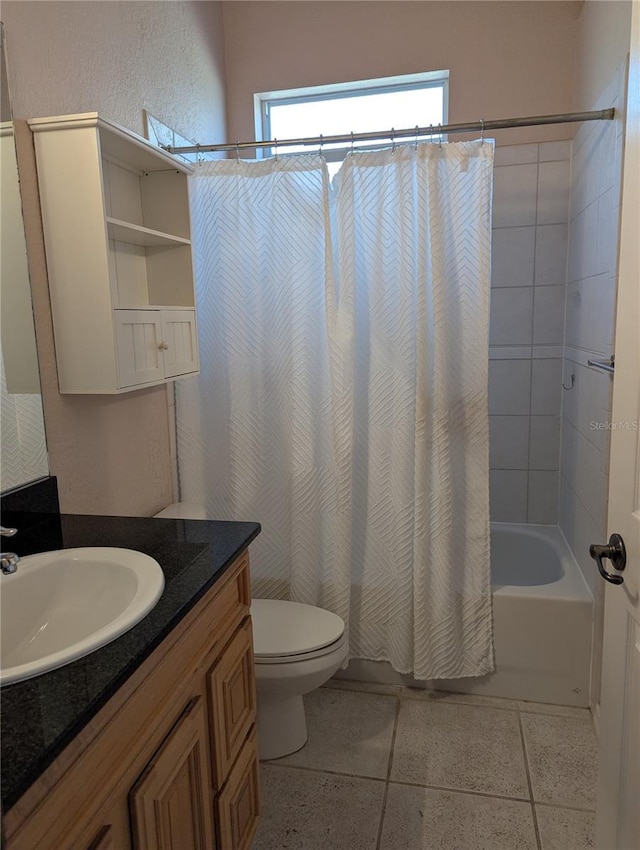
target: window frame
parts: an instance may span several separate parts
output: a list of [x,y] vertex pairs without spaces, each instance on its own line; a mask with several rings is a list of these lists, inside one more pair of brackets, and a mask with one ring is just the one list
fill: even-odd
[[[441,88],[443,96],[443,125],[448,124],[449,70],[444,69],[389,77],[273,91],[254,93],[254,121],[256,141],[267,141],[271,139],[270,108],[274,105],[282,106],[300,103],[322,102],[366,95],[419,90],[431,88]],[[328,161],[341,161],[348,147],[327,150],[322,153]],[[267,158],[274,155],[273,148],[257,148],[255,158]],[[375,127],[371,132],[387,129],[382,127]],[[286,147],[281,154],[287,155]]]

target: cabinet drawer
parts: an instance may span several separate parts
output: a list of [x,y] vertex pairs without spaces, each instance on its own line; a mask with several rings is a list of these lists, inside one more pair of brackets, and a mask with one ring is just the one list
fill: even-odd
[[251,621],[247,620],[228,644],[221,659],[211,670],[207,677],[207,688],[209,696],[210,724],[214,738],[213,763],[214,788],[221,787],[247,736],[255,721],[256,713],[256,701],[253,668],[253,657],[251,631]]
[[259,810],[259,766],[257,748],[257,735],[255,727],[244,745],[227,781],[217,800],[217,812],[219,843],[221,850],[249,850],[257,825]]

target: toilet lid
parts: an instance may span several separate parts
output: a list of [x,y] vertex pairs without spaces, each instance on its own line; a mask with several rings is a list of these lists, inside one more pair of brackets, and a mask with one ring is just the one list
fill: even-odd
[[252,599],[251,611],[253,627],[254,651],[256,657],[278,657],[302,654],[328,646],[338,640],[344,633],[345,625],[342,618],[326,610],[314,606],[288,601],[265,599]]

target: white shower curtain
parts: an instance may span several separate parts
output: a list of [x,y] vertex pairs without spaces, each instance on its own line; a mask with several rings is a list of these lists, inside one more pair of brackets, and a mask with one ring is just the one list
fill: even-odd
[[423,144],[348,156],[331,191],[323,160],[312,155],[259,162],[220,162],[204,166],[196,177],[193,208],[202,370],[200,380],[177,384],[178,438],[182,499],[204,501],[216,517],[261,520],[264,531],[252,549],[253,595],[278,596],[321,605],[341,615],[349,625],[350,657],[390,661],[396,670],[424,679],[482,675],[493,668],[489,563],[488,436],[487,395],[492,143],[473,142],[441,145]]

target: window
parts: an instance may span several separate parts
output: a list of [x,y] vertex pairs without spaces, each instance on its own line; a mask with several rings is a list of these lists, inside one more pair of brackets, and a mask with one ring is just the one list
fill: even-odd
[[[291,90],[258,93],[254,95],[256,134],[256,140],[304,138],[370,132],[445,124],[447,120],[448,92],[448,70]],[[333,175],[351,146],[340,143],[322,145],[322,149]],[[301,145],[282,148],[282,154],[313,150],[308,146]],[[355,142],[354,148],[376,148],[389,142]],[[273,148],[258,149],[257,156],[273,156]],[[418,137],[423,140],[434,138],[434,134]]]

